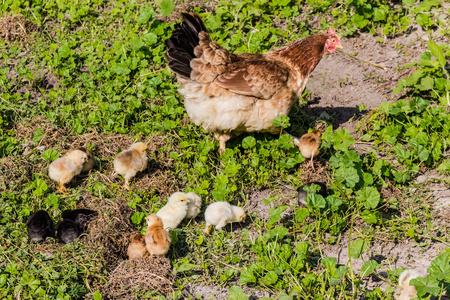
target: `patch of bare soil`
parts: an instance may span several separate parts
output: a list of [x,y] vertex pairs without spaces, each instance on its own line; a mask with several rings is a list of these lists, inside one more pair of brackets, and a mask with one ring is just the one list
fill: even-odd
[[[383,44],[378,42],[375,36],[363,33],[356,37],[350,38],[342,38],[341,42],[347,55],[340,52],[326,55],[318,65],[309,78],[306,88],[311,94],[308,108],[311,114],[317,118],[325,112],[334,119],[334,128],[344,128],[349,130],[350,134],[355,135],[356,121],[362,116],[357,106],[365,105],[369,111],[384,102],[394,99],[392,91],[396,87],[399,80],[408,76],[412,73],[413,69],[406,69],[400,70],[404,64],[419,60],[422,53],[427,50],[425,40],[422,38],[428,34],[419,27],[412,27],[410,31],[401,36],[391,39],[386,39]],[[365,60],[384,67],[384,69],[377,67],[372,64],[361,61]]]
[[[446,247],[443,243],[432,242],[426,247],[421,247],[411,241],[401,241],[397,243],[391,242],[387,242],[377,239],[376,242],[372,243],[364,254],[358,259],[352,259],[352,267],[356,274],[360,273],[361,268],[365,261],[372,259],[378,262],[382,266],[377,271],[381,278],[374,276],[370,276],[363,279],[363,285],[369,292],[378,287],[384,290],[389,284],[387,281],[387,275],[386,271],[400,268],[415,269],[423,276],[427,276],[427,268],[431,266],[431,261],[442,253]],[[337,259],[337,263],[341,265],[348,265],[349,261],[348,242],[348,235],[346,232],[336,244],[332,245],[327,244],[322,246],[323,257],[333,257]],[[386,280],[380,279],[385,278]]]
[[0,39],[11,41],[19,40],[20,41],[25,41],[27,38],[30,32],[37,31],[38,27],[34,24],[29,21],[21,14],[11,16],[7,16],[0,18]]
[[[228,299],[229,293],[229,289],[222,289],[216,286],[212,285],[206,285],[195,283],[191,284],[188,284],[186,288],[187,288],[189,294],[194,297],[198,296],[202,299],[209,300],[207,299],[223,300]],[[249,299],[252,300],[267,298],[277,298],[277,295],[274,295],[268,292],[259,290],[254,288],[244,287],[243,290],[245,295],[249,296]]]
[[436,226],[442,225],[447,226],[450,224],[450,190],[448,186],[448,182],[450,181],[450,177],[447,175],[440,175],[436,170],[431,170],[420,176],[416,178],[416,183],[421,184],[425,184],[427,188],[431,191],[431,196],[430,205],[433,209],[436,220]]
[[[294,188],[284,187],[280,187],[280,189],[274,191],[269,189],[260,190],[256,189],[252,189],[246,192],[249,196],[248,202],[245,207],[246,211],[250,214],[250,216],[255,218],[265,220],[270,218],[269,211],[281,205],[289,205],[295,201],[294,197],[298,194],[297,193]],[[282,217],[291,214],[291,210],[289,207],[282,215]],[[273,198],[270,204],[265,204],[263,200]]]

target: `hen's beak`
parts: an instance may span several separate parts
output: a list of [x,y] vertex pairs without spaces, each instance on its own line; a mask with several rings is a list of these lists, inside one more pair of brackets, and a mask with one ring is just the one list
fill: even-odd
[[336,48],[341,49],[343,49],[343,46],[340,44],[336,46]]

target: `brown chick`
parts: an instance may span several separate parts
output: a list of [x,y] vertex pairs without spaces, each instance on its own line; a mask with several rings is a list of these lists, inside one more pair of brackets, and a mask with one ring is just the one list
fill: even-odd
[[137,233],[132,235],[131,234],[130,241],[127,252],[129,259],[131,260],[139,258],[142,258],[148,255],[148,252],[145,243],[145,239],[144,237],[141,233]]
[[114,163],[114,168],[117,173],[123,175],[125,178],[125,183],[123,187],[127,190],[129,190],[129,180],[133,178],[137,173],[137,172],[142,171],[147,167],[148,159],[147,155],[148,145],[141,142],[139,142],[132,145],[129,149],[122,152],[115,158]]
[[94,167],[95,162],[93,154],[87,148],[83,147],[77,147],[77,148],[69,150],[66,154],[66,156],[71,152],[75,150],[83,151],[87,156],[87,161],[83,163],[83,166],[81,172],[84,173],[88,172],[90,170]]
[[59,182],[60,186],[57,192],[66,194],[66,189],[64,185],[72,180],[76,175],[80,174],[83,165],[87,160],[87,155],[83,151],[77,150],[71,150],[63,157],[57,159],[50,164],[49,169],[49,177],[53,180]]
[[313,157],[319,153],[319,149],[321,142],[321,133],[319,130],[315,130],[310,133],[306,134],[304,134],[300,139],[299,144],[298,146],[300,151],[305,158],[311,158],[310,162],[309,162],[308,166],[311,166],[313,170],[315,170],[313,162]]
[[147,250],[151,255],[165,255],[169,250],[171,244],[171,240],[168,232],[164,228],[163,222],[162,222],[161,218],[154,214],[147,217],[147,221],[149,225],[146,232],[145,237],[145,242]]

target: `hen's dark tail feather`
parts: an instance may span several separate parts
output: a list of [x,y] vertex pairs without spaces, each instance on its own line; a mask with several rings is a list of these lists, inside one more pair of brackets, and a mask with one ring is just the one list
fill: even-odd
[[176,73],[189,78],[192,70],[190,66],[190,61],[195,58],[194,49],[199,43],[199,39],[198,35],[202,31],[208,32],[202,20],[198,14],[185,12],[182,13],[183,19],[182,23],[176,25],[171,37],[165,41],[165,43],[168,49],[165,54],[166,58],[169,62],[169,68]]

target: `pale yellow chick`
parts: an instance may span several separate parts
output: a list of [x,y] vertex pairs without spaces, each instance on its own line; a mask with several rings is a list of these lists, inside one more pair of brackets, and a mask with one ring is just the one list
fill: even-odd
[[140,233],[138,233],[131,235],[130,240],[130,242],[127,251],[128,256],[130,260],[136,259],[138,258],[142,258],[148,255],[148,252],[145,244],[145,240],[144,236]]
[[[166,230],[171,229],[175,229],[181,222],[185,218],[187,213],[189,200],[184,193],[176,192],[170,196],[168,200],[166,205],[159,210],[156,214],[162,221]],[[148,219],[150,216],[146,218],[149,223]]]
[[152,255],[165,255],[169,250],[171,244],[171,240],[168,232],[164,229],[162,219],[156,215],[152,214],[146,218],[149,225],[145,237],[145,244],[148,252]]
[[217,202],[210,204],[207,208],[205,212],[205,218],[206,224],[205,233],[210,234],[210,226],[215,225],[216,230],[222,229],[226,224],[234,221],[243,222],[245,219],[246,215],[244,211],[241,207],[233,206],[226,202]]
[[313,162],[313,157],[319,153],[319,149],[321,142],[321,133],[319,130],[315,130],[310,133],[306,134],[304,134],[300,139],[299,144],[298,146],[300,151],[305,158],[311,158],[310,162],[309,162],[308,166],[311,166],[313,170],[315,170]]
[[70,149],[66,155],[75,150],[79,150],[85,152],[87,156],[87,161],[83,163],[81,173],[85,173],[91,170],[94,166],[95,162],[93,154],[87,148],[83,147],[78,147],[75,149]]
[[72,180],[76,176],[81,172],[83,165],[87,160],[87,155],[83,151],[77,150],[71,150],[63,157],[57,159],[50,164],[49,169],[49,176],[53,181],[59,182],[60,186],[57,192],[66,194],[66,189],[64,185]]
[[137,172],[142,171],[147,167],[148,159],[147,155],[148,145],[141,142],[139,142],[132,145],[129,149],[122,152],[115,158],[114,163],[114,168],[117,173],[124,176],[125,180],[125,183],[123,187],[127,190],[129,190],[129,180],[133,178],[137,173]]
[[405,270],[400,274],[399,279],[399,285],[395,290],[395,299],[400,300],[408,300],[417,297],[417,292],[415,288],[415,286],[410,286],[410,280],[416,278],[420,277],[420,274],[415,270]]
[[186,193],[185,195],[189,200],[188,206],[187,213],[185,218],[188,219],[195,218],[199,213],[201,209],[202,202],[200,196],[193,192],[188,192],[190,193]]

